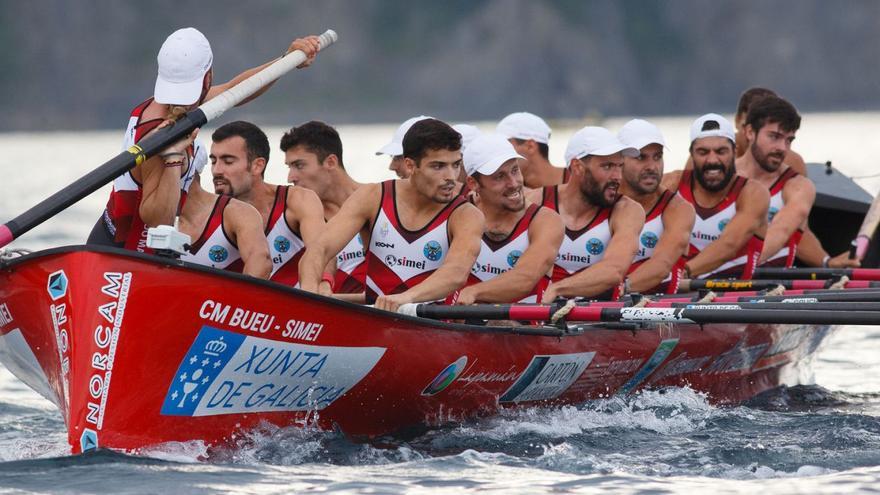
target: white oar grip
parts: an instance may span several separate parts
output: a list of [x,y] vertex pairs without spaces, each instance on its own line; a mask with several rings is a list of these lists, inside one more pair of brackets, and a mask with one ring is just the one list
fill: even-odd
[[[277,79],[304,62],[307,58],[304,52],[296,50],[286,55],[272,64],[233,87],[210,100],[199,107],[205,115],[208,121],[215,119],[234,106],[240,103],[266,85]],[[321,50],[327,47],[339,39],[334,30],[328,30],[319,36],[319,43]]]
[[397,310],[397,313],[409,316],[418,317],[417,310],[419,303],[406,303],[399,306]]

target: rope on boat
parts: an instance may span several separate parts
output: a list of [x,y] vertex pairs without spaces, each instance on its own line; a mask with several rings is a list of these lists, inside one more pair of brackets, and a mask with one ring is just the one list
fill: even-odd
[[553,313],[550,320],[551,324],[556,324],[560,320],[566,317],[577,305],[574,299],[569,299],[563,307]]
[[642,297],[634,304],[630,307],[637,308],[646,307],[649,303],[654,302],[653,300],[648,297]]
[[714,301],[716,299],[717,295],[714,291],[709,291],[699,300],[695,302],[700,303],[710,303]]
[[785,291],[785,287],[782,284],[778,285],[774,288],[767,291],[765,295],[768,296],[780,296],[784,295]]
[[844,275],[839,280],[832,284],[829,288],[831,290],[841,290],[845,288],[847,283],[851,280],[848,276]]

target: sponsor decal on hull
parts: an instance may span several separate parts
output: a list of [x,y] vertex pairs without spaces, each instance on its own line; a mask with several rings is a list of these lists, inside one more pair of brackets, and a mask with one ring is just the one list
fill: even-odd
[[467,356],[461,356],[454,362],[450,364],[434,378],[430,384],[422,391],[422,396],[432,396],[442,391],[446,388],[458,378],[466,368],[468,360]]
[[223,414],[289,411],[315,411],[327,407],[353,387],[371,371],[385,352],[385,348],[318,346],[277,341],[203,326],[181,363],[170,384],[160,414],[179,416],[207,416]]
[[562,394],[583,372],[595,355],[595,352],[579,353],[555,355],[535,355],[520,377],[499,399],[500,403],[546,400],[555,398]]
[[647,361],[618,391],[619,394],[628,394],[638,387],[643,381],[661,365],[671,353],[678,343],[680,339],[675,338],[661,341],[653,354]]

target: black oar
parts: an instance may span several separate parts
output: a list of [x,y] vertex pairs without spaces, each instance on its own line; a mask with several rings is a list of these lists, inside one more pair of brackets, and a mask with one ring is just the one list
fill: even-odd
[[796,309],[745,309],[737,304],[716,304],[705,307],[673,308],[630,307],[618,308],[579,306],[568,308],[564,315],[558,313],[560,306],[532,305],[486,305],[454,306],[415,304],[401,305],[400,313],[434,319],[489,319],[543,321],[554,319],[570,322],[658,323],[695,324],[826,324],[849,325],[880,325],[880,313],[872,311],[804,311]]
[[[197,128],[216,118],[254,93],[267,84],[277,79],[305,61],[307,56],[301,51],[297,50],[288,54],[264,69],[207,102],[195,110],[188,112],[173,125],[164,128],[151,135],[48,198],[15,218],[0,226],[0,249],[28,231],[95,191],[176,141],[187,135]],[[337,40],[335,31],[329,30],[319,37],[321,48],[325,48]]]
[[777,309],[807,311],[880,311],[880,301],[860,302],[822,302],[816,301],[814,302],[750,302],[718,303],[671,303],[670,306],[674,308],[708,308],[716,304],[728,305],[732,304],[744,309]]
[[765,268],[758,268],[755,273],[755,277],[759,278],[782,279],[798,279],[821,280],[837,278],[845,276],[852,280],[876,281],[880,280],[880,269],[856,268],[790,268],[769,267]]

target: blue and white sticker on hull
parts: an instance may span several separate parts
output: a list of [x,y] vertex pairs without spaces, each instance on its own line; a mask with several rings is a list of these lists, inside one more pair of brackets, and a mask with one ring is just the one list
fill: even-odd
[[285,342],[243,335],[204,325],[181,363],[167,392],[161,411],[162,415],[191,416],[204,416],[237,413],[322,410],[352,388],[371,371],[385,352],[385,348],[316,346]]
[[652,355],[642,367],[618,390],[617,394],[627,394],[631,392],[636,388],[652,373],[664,362],[674,349],[679,342],[678,338],[662,340]]
[[580,376],[595,356],[595,352],[552,355],[542,355],[534,356],[529,364],[519,378],[499,399],[500,403],[546,400],[556,398],[569,388],[574,381]]

